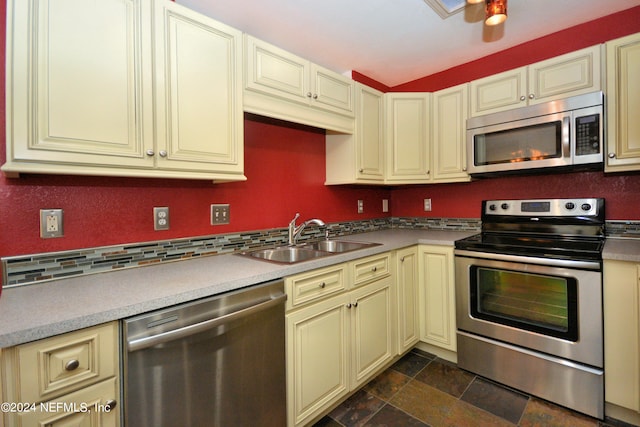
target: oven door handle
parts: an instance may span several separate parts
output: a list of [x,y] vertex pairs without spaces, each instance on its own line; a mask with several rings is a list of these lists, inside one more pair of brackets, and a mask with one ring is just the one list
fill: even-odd
[[534,257],[533,257],[493,253],[477,252],[473,251],[456,249],[453,253],[457,256],[501,261],[525,263],[558,267],[562,267],[575,268],[589,270],[601,270],[601,263],[597,261],[584,261]]

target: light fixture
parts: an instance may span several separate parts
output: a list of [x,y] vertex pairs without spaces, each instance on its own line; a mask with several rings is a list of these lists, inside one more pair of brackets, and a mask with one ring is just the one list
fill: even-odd
[[485,13],[485,24],[489,26],[494,26],[503,23],[507,18],[507,0],[486,0]]
[[477,4],[482,2],[486,0],[467,0],[467,3],[470,4]]

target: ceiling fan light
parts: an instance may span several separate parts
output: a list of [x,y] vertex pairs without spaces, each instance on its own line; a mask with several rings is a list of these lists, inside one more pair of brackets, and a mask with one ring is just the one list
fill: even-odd
[[489,26],[497,25],[503,23],[507,18],[507,0],[486,0],[485,13],[485,24]]

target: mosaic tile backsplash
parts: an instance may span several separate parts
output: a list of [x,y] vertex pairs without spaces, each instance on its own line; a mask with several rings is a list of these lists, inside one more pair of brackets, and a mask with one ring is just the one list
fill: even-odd
[[[70,277],[109,271],[122,268],[138,267],[152,264],[249,250],[286,244],[288,236],[287,228],[272,229],[140,243],[83,249],[79,250],[2,258],[3,274],[2,284],[5,288]],[[481,222],[477,219],[434,218],[412,217],[387,218],[327,224],[326,230],[331,238],[391,228],[406,229],[463,230],[479,231]],[[640,237],[640,222],[620,221],[607,221],[607,235],[619,237]],[[300,242],[322,239],[325,235],[325,227],[308,227],[299,240]]]

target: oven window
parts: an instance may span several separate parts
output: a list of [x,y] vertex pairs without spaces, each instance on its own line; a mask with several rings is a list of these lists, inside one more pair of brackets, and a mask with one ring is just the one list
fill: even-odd
[[472,270],[471,295],[471,310],[474,317],[527,330],[577,342],[578,333],[577,326],[577,284],[575,278],[535,274],[515,271],[474,266]]
[[562,121],[555,121],[546,123],[478,135],[474,135],[474,161],[476,166],[484,165],[530,161],[562,157]]

